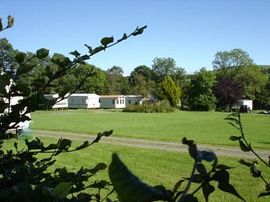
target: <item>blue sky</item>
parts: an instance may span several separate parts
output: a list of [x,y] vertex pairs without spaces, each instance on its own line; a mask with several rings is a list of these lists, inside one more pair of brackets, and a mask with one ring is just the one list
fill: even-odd
[[131,32],[138,26],[149,25],[144,34],[128,40],[93,57],[89,62],[105,70],[115,65],[121,66],[127,76],[136,66],[144,64],[151,67],[153,59],[157,57],[171,57],[175,59],[178,66],[185,68],[190,73],[205,67],[212,70],[212,62],[217,51],[239,48],[247,51],[256,64],[270,64],[270,0],[264,0],[138,0],[134,1],[122,0],[101,0],[97,1],[83,0],[74,1],[70,0],[0,0],[1,16],[5,22],[8,15],[15,16],[15,26],[11,29],[0,33],[0,37],[6,37],[13,44],[14,48],[24,51],[34,51],[40,48],[49,48],[51,55],[55,52],[66,55],[75,49],[83,53],[87,51],[83,44],[98,46],[100,39],[105,36],[121,37],[124,32]]

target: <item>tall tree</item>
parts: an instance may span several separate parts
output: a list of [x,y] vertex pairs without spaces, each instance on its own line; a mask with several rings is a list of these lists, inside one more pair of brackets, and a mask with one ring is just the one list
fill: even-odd
[[190,109],[192,110],[207,111],[211,110],[215,108],[216,100],[212,89],[213,89],[215,82],[216,82],[214,73],[212,71],[208,71],[204,68],[203,67],[200,71],[191,76],[191,79],[189,93],[189,102],[188,104]]
[[212,62],[214,70],[215,69],[222,69],[232,67],[241,67],[253,64],[253,61],[247,52],[241,49],[233,49],[229,51],[219,51],[215,54],[215,58],[213,62]]
[[227,111],[231,111],[232,107],[237,101],[243,97],[243,87],[240,83],[240,82],[235,81],[233,78],[229,77],[223,77],[218,80],[214,91],[217,99],[217,107],[221,109],[223,109]]
[[164,80],[160,85],[161,85],[162,94],[163,98],[168,100],[169,101],[171,106],[173,107],[177,107],[180,103],[181,89],[177,86],[175,82],[171,77],[172,76],[166,76]]
[[123,70],[121,67],[117,66],[113,66],[113,67],[108,69],[107,71],[106,80],[106,85],[105,83],[106,89],[106,93],[109,94],[113,95],[114,94],[129,94],[130,89],[129,85],[128,78],[123,76]]
[[158,57],[153,60],[152,68],[154,75],[154,77],[157,83],[161,83],[164,79],[166,76],[170,76],[178,83],[177,79],[178,80],[183,79],[183,76],[185,73],[184,69],[180,67],[177,67],[176,63],[174,59],[169,57],[167,58],[160,58]]
[[143,65],[136,67],[131,73],[129,78],[129,82],[131,87],[131,92],[134,94],[138,94],[143,96],[146,97],[152,94],[155,83],[153,79],[153,74],[152,70],[148,67],[144,65]]
[[[85,71],[89,71],[93,70],[93,74],[91,77],[87,78],[84,84],[79,90],[80,92],[87,93],[95,93],[100,95],[106,93],[105,84],[106,86],[106,72],[92,65],[86,64],[84,68],[83,66],[83,69],[88,69]],[[78,72],[74,75],[82,75],[83,72],[79,69],[75,72]],[[81,79],[81,76],[76,78],[79,80]]]
[[238,68],[238,69],[237,73],[233,76],[234,80],[240,82],[244,88],[243,97],[246,98],[251,99],[255,99],[257,94],[261,92],[267,81],[267,77],[266,75],[262,73],[262,69],[255,65],[249,65],[244,67]]

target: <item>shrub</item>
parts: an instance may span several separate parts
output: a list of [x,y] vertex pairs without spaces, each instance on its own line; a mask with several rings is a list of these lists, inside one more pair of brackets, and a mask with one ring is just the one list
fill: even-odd
[[130,105],[123,110],[125,112],[135,112],[152,113],[165,113],[172,112],[176,109],[172,107],[171,107],[168,101],[162,101],[158,102],[145,102],[142,104],[141,105],[139,104]]

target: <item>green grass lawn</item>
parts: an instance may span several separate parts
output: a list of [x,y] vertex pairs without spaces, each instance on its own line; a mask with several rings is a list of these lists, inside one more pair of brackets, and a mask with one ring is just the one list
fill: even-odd
[[[228,113],[212,112],[197,112],[179,111],[172,113],[130,113],[101,110],[94,111],[86,110],[68,110],[64,111],[39,111],[32,113],[33,122],[32,127],[34,129],[41,129],[84,133],[93,134],[106,130],[114,130],[113,136],[125,137],[142,138],[151,140],[174,141],[179,141],[184,137],[194,139],[197,143],[202,144],[224,145],[229,146],[237,145],[237,143],[229,140],[229,136],[238,134],[238,132],[223,119],[228,116]],[[269,149],[270,147],[270,116],[255,114],[243,114],[242,117],[247,137],[254,147]]]
[[[192,164],[192,160],[187,154],[149,149],[141,149],[123,146],[116,146],[99,143],[93,146],[77,152],[62,154],[57,157],[57,161],[54,167],[67,167],[68,170],[73,171],[78,170],[81,166],[89,168],[94,167],[97,163],[102,162],[109,164],[111,160],[111,156],[113,152],[118,153],[120,157],[137,176],[144,181],[152,185],[162,184],[167,188],[172,188],[176,181],[190,175]],[[230,170],[231,176],[231,180],[230,182],[247,201],[252,202],[258,201],[259,202],[264,202],[269,201],[270,197],[258,199],[257,195],[266,188],[259,178],[251,178],[248,168],[244,167],[237,162],[240,159],[234,158],[221,157],[219,159],[219,163],[225,164],[234,168]],[[210,196],[210,202],[218,202],[222,201],[231,202],[241,201],[226,192],[216,191]],[[108,174],[106,169],[98,174],[97,179],[108,179]],[[57,141],[47,138],[43,138],[43,139],[47,146],[48,142]],[[7,147],[11,147],[13,140],[9,140]],[[270,177],[270,172],[264,170],[263,173]],[[201,193],[197,196],[200,197],[200,201],[204,201]],[[212,183],[217,188],[217,183]],[[73,141],[76,145],[79,142]],[[193,186],[195,189],[197,186]]]

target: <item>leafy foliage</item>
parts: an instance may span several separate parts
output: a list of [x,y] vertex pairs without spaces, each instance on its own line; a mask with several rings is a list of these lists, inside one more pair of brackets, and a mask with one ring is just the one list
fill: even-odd
[[215,58],[213,62],[213,68],[216,69],[223,69],[233,67],[241,67],[254,64],[253,63],[253,61],[248,54],[248,53],[241,49],[233,49],[229,51],[219,51],[215,54]]
[[228,111],[231,111],[232,107],[237,101],[243,97],[243,86],[238,82],[234,80],[230,77],[225,77],[224,75],[224,77],[219,79],[215,87],[214,91],[217,98],[217,104],[218,108],[224,109]]
[[147,97],[152,94],[154,90],[155,82],[153,76],[153,71],[148,67],[144,65],[143,65],[136,67],[131,73],[129,78],[129,82],[131,87],[131,91],[133,94],[142,95],[143,97]]
[[[244,131],[241,118],[240,113],[234,113],[229,115],[229,116],[225,119],[229,121],[228,123],[238,130],[240,134],[239,136],[232,136],[231,135],[230,140],[239,142],[240,149],[245,152],[250,152],[256,156],[261,163],[269,169],[270,167],[270,162],[268,162],[258,155],[249,142],[247,140]],[[256,165],[259,162],[255,161],[247,161],[243,159],[242,159],[238,162],[241,164],[248,167],[250,170],[251,175],[256,178],[260,178],[265,184],[265,191],[260,193],[259,196],[260,197],[266,196],[270,195],[270,185],[269,180],[266,180],[262,172],[263,171],[260,171]]]
[[[37,138],[29,142],[26,139],[26,148],[19,149],[17,142],[14,143],[14,149],[4,152],[3,147],[3,142],[1,142],[0,159],[0,172],[1,176],[0,181],[0,200],[3,201],[78,201],[93,200],[100,201],[99,194],[101,190],[110,190],[110,183],[103,180],[95,181],[89,184],[90,178],[97,174],[100,171],[106,169],[106,164],[100,163],[90,169],[81,167],[77,172],[69,172],[65,167],[55,169],[53,173],[47,170],[56,162],[55,157],[63,153],[77,151],[88,147],[97,142],[103,136],[107,136],[112,134],[112,130],[101,134],[92,142],[85,141],[85,142],[75,148],[70,147],[72,144],[70,140],[66,139],[59,139],[57,143],[45,146],[41,140]],[[98,190],[90,194],[84,191],[90,188]],[[48,157],[41,158],[37,156],[44,153]]]
[[141,104],[136,104],[127,106],[123,111],[126,112],[135,112],[152,113],[162,113],[171,112],[175,111],[175,108],[171,107],[172,106],[168,103],[169,102],[165,100],[163,101],[156,102],[146,101]]
[[[86,141],[80,145],[73,149],[71,140],[67,139],[59,139],[56,144],[51,144],[47,146],[38,138],[31,141],[26,140],[25,143],[26,148],[19,149],[17,141],[14,144],[14,149],[4,151],[3,146],[3,141],[0,142],[0,201],[102,201],[106,199],[112,201],[107,197],[112,193],[110,183],[104,180],[97,180],[92,183],[88,180],[100,171],[106,169],[106,164],[100,163],[90,169],[83,167],[76,172],[69,172],[65,167],[61,168],[56,168],[52,173],[47,169],[55,163],[55,157],[62,153],[79,151],[96,143],[104,136],[110,136],[113,131],[107,131],[98,134],[96,138],[92,142]],[[65,85],[73,81],[69,74],[84,66],[86,61],[99,52],[117,44],[124,40],[142,33],[146,27],[136,28],[130,35],[125,35],[114,43],[113,37],[106,37],[101,40],[101,46],[93,48],[86,44],[89,53],[83,55],[76,50],[70,53],[75,58],[72,60],[60,54],[54,54],[50,59],[49,50],[43,48],[36,51],[36,53],[25,53],[13,50],[12,46],[5,40],[1,41],[0,45],[5,45],[0,47],[0,94],[1,100],[0,123],[0,139],[4,139],[8,130],[17,128],[18,123],[30,119],[27,114],[36,110],[42,105],[49,106],[56,103],[53,101],[48,101],[43,97],[44,93],[57,89],[61,99],[65,98],[67,93],[71,93],[79,90],[89,76],[93,75],[92,68],[88,69],[82,69],[84,75],[78,83],[74,82],[75,85]],[[8,24],[4,29],[0,20],[0,31],[11,27],[15,21],[10,15],[8,18]],[[11,98],[15,96],[21,96],[22,99],[16,104],[11,104]],[[103,190],[109,193],[103,199],[100,193]],[[84,192],[85,190],[91,188],[91,193]],[[38,157],[39,154],[48,155],[45,157]]]
[[188,96],[189,102],[188,104],[190,109],[192,110],[207,111],[211,110],[215,108],[216,99],[213,93],[213,87],[215,83],[215,76],[212,72],[208,71],[204,68],[203,68],[198,72],[191,76],[191,84],[189,90]]
[[178,88],[175,82],[170,76],[166,76],[164,80],[161,84],[161,86],[163,97],[169,101],[172,107],[177,107],[177,104],[178,106],[180,102],[181,90],[179,87]]

